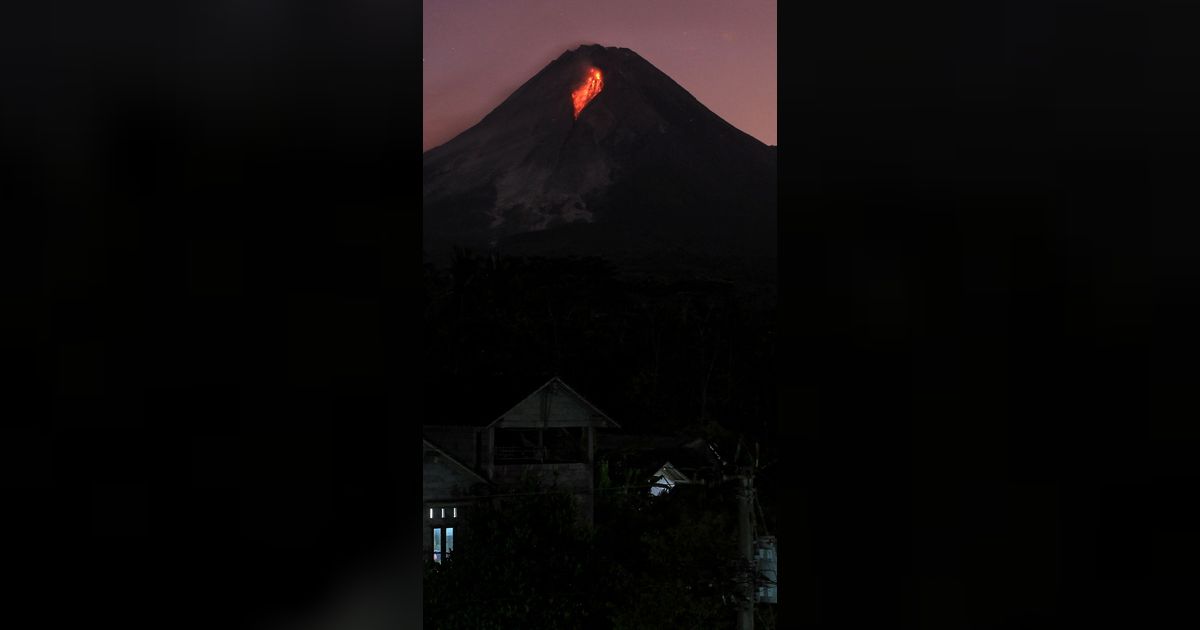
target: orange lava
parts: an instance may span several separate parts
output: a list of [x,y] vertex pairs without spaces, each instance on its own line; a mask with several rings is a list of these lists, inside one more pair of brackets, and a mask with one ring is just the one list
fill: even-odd
[[572,93],[572,97],[574,105],[574,116],[577,120],[581,111],[603,88],[603,82],[601,72],[597,69],[593,67],[588,72],[587,80],[582,85]]

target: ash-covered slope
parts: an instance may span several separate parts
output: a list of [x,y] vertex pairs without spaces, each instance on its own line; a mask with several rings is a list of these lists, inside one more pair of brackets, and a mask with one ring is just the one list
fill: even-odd
[[[725,122],[658,69],[629,49],[585,46],[564,53],[517,90],[475,126],[423,155],[425,250],[436,256],[455,246],[500,248],[513,254],[582,254],[622,257],[676,250],[698,254],[774,255],[776,229],[776,151]],[[572,94],[599,70],[603,86],[576,116]]]

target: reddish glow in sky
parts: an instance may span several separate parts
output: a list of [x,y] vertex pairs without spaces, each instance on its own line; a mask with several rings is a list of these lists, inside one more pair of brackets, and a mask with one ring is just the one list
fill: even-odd
[[423,0],[423,151],[441,144],[473,125],[533,75],[566,50],[585,43],[630,48],[678,82],[708,108],[738,128],[768,144],[776,144],[777,123],[776,60],[776,0]]

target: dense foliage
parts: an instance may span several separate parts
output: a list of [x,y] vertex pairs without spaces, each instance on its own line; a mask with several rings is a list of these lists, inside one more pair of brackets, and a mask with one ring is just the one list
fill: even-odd
[[518,496],[507,497],[500,507],[484,504],[472,508],[464,531],[469,532],[454,557],[440,564],[427,562],[424,586],[424,627],[441,629],[540,628],[684,629],[728,627],[733,621],[737,590],[733,510],[725,490],[696,487],[652,499],[645,491],[601,491],[595,527],[586,527],[578,519],[570,496],[531,487]]
[[640,432],[673,432],[685,426],[712,421],[769,444],[776,420],[774,360],[775,294],[769,263],[721,265],[719,273],[702,266],[668,272],[641,273],[625,268],[619,270],[598,259],[530,259],[460,254],[448,269],[426,266],[425,367],[426,390],[432,399],[453,399],[464,383],[492,406],[479,412],[496,414],[551,376],[559,375],[628,429]]
[[423,587],[425,627],[450,629],[565,628],[580,627],[587,615],[585,595],[591,579],[590,534],[578,520],[572,496],[543,490],[531,485],[523,490],[531,494],[510,498],[498,505],[482,503],[472,507],[467,513],[462,544],[453,556],[439,565],[428,559]]

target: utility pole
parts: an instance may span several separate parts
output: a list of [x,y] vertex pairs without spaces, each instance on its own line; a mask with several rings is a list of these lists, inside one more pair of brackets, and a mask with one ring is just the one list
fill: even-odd
[[756,568],[751,518],[752,514],[753,486],[752,469],[744,467],[739,469],[738,476],[739,483],[738,492],[738,546],[744,569],[740,579],[742,595],[738,615],[737,630],[754,630],[754,605]]

